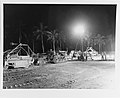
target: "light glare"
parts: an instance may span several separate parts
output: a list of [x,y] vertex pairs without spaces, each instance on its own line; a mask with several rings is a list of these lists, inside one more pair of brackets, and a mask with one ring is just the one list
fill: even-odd
[[80,35],[81,37],[84,33],[84,26],[79,24],[77,25],[73,28],[73,30],[74,34],[78,36]]

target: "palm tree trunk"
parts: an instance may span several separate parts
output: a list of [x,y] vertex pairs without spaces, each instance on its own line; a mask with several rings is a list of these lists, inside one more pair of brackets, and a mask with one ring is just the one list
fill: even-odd
[[99,54],[100,52],[100,47],[101,49],[100,44],[99,42],[98,46],[99,44]]
[[42,51],[44,54],[44,44],[43,39],[43,35],[41,35],[42,47]]
[[21,43],[21,32],[20,30],[19,37],[19,43]]
[[83,45],[83,39],[81,39],[82,51],[83,53],[84,49],[84,45],[83,47],[84,43]]
[[53,39],[53,49],[55,55],[55,39]]
[[33,40],[33,53],[34,51],[34,38]]
[[88,46],[89,48],[90,40],[88,40],[87,44],[87,48]]
[[79,42],[79,40],[78,40],[75,47],[75,51],[77,51],[77,47]]
[[19,26],[19,43],[21,43],[22,36],[21,31],[21,23]]
[[62,51],[61,46],[61,39],[60,42],[60,48]]
[[93,46],[92,46],[94,50],[94,46],[95,42],[93,38]]

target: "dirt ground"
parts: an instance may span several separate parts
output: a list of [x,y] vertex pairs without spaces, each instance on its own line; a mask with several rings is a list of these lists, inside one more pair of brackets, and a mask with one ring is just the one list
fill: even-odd
[[3,89],[103,89],[114,88],[114,80],[115,66],[115,62],[113,61],[89,61],[85,62],[77,61],[69,61],[67,62],[60,63],[54,64],[48,64],[41,66],[33,66],[27,69],[21,69],[23,68],[16,69],[3,70]]

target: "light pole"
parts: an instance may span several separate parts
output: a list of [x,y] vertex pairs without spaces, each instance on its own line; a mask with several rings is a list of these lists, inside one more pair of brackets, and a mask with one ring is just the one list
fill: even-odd
[[78,42],[76,44],[76,49],[74,50],[77,50],[77,46],[79,42],[80,39],[81,39],[81,44],[82,48],[81,46],[82,49],[81,49],[83,53],[83,39],[85,31],[84,25],[80,24],[78,24],[74,26],[73,31],[74,35],[78,37],[79,38],[80,38],[79,40],[78,38]]

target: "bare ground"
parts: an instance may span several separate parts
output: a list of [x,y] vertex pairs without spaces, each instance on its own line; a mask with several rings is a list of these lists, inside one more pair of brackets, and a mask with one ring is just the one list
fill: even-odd
[[89,61],[85,62],[77,61],[70,61],[68,62],[61,63],[55,64],[49,64],[41,66],[37,66],[31,67],[27,69],[21,69],[23,68],[18,69],[4,70],[3,77],[3,88],[6,89],[99,89],[114,88],[114,79],[115,65],[114,61]]

